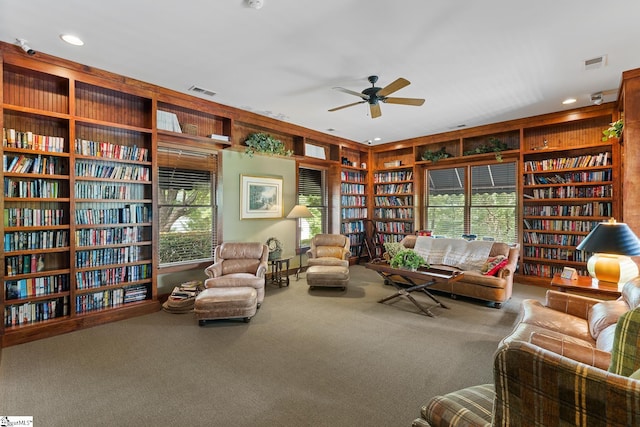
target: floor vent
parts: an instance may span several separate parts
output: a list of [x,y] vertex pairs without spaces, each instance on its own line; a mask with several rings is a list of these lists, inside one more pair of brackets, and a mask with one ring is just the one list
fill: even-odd
[[193,85],[187,90],[194,92],[204,95],[212,97],[216,95],[216,92],[209,90]]
[[592,70],[601,68],[607,65],[607,57],[608,56],[605,55],[590,59],[584,61],[585,70]]

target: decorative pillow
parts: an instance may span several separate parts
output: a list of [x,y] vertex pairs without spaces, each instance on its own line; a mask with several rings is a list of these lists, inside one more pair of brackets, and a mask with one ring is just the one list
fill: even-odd
[[612,350],[611,363],[609,367],[609,372],[624,376],[628,376],[640,368],[640,307],[629,311],[621,316],[616,325],[614,341],[614,345]]
[[501,268],[505,267],[508,263],[508,258],[502,255],[494,257],[489,257],[483,265],[481,270],[482,274],[487,275],[496,275]]
[[613,300],[609,301],[604,301],[593,305],[589,310],[587,318],[590,333],[593,338],[597,340],[600,332],[609,326],[616,323],[622,314],[623,314],[629,310],[629,308],[625,302],[621,300]]

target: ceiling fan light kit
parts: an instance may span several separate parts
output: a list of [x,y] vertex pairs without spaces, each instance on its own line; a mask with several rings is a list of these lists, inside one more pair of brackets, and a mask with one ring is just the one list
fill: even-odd
[[360,97],[361,101],[356,102],[333,108],[327,111],[332,112],[367,102],[370,107],[371,117],[376,118],[381,116],[380,102],[414,106],[422,106],[426,100],[417,98],[407,98],[389,97],[389,95],[409,85],[411,83],[402,77],[397,79],[388,85],[382,88],[375,86],[379,76],[372,75],[367,78],[372,86],[360,92],[353,91],[342,87],[334,87],[333,89],[346,93]]

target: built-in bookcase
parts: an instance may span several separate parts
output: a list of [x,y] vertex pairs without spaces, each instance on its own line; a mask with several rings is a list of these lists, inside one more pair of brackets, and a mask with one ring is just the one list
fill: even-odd
[[368,206],[369,196],[368,152],[345,147],[341,151],[340,180],[340,233],[347,236],[350,240],[350,245],[352,257],[357,259],[364,254],[365,245],[365,222],[369,217],[369,210]]
[[3,286],[0,304],[3,315],[2,344],[9,345],[78,328],[85,324],[95,324],[156,310],[158,305],[156,292],[153,253],[153,108],[152,97],[85,82],[63,75],[27,69],[5,61],[2,76],[3,178],[3,217],[2,238],[4,249],[2,260]]
[[565,149],[544,148],[523,154],[523,235],[521,273],[530,276],[535,276],[548,280],[561,271],[566,266],[576,268],[581,275],[587,275],[586,262],[591,254],[575,248],[598,223],[618,215],[616,199],[619,188],[614,182],[618,154],[614,143],[600,143],[589,146]]
[[414,217],[414,176],[412,167],[398,167],[383,171],[376,171],[373,178],[374,186],[374,205],[373,218],[375,227],[379,236],[382,236],[383,242],[397,242],[406,236],[415,232]]

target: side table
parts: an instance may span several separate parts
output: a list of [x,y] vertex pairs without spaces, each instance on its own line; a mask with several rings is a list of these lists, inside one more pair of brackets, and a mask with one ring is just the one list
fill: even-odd
[[563,279],[560,274],[555,274],[551,282],[551,287],[561,292],[571,291],[581,293],[593,294],[609,298],[618,298],[621,294],[616,283],[601,282],[589,276],[578,276],[578,280]]
[[283,258],[273,259],[269,261],[271,269],[271,274],[270,283],[276,284],[280,287],[284,286],[289,286],[290,282],[288,273],[290,265],[290,260],[294,257],[285,257]]

